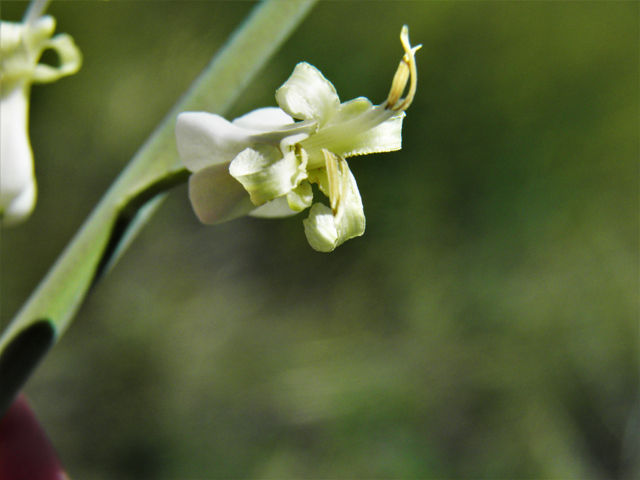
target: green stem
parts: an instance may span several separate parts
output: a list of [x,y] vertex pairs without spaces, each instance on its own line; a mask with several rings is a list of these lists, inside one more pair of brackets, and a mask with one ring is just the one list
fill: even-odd
[[23,22],[28,25],[32,25],[43,15],[51,0],[32,0],[23,18]]
[[[91,286],[95,285],[117,260],[127,247],[139,229],[150,217],[164,197],[168,190],[187,181],[191,173],[184,168],[170,173],[147,186],[142,190],[134,194],[123,203],[114,222],[108,242],[103,250],[101,258],[96,268]],[[151,210],[148,214],[146,209]]]
[[4,413],[44,355],[66,330],[96,279],[105,272],[159,205],[162,198],[155,195],[160,191],[186,178],[178,157],[174,135],[175,120],[178,113],[185,111],[207,111],[224,115],[236,101],[247,86],[303,19],[317,0],[268,0],[258,5],[223,47],[152,134],[106,194],[27,302],[0,337],[0,416]]

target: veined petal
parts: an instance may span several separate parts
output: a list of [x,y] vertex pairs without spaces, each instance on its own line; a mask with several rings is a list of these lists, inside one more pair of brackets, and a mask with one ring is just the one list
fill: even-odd
[[394,151],[400,150],[402,145],[402,123],[405,115],[404,112],[399,112],[374,128],[367,130],[355,135],[348,143],[344,145],[345,149],[337,149],[336,153],[347,158],[354,156]]
[[187,169],[194,172],[207,167],[230,162],[242,151],[252,145],[251,136],[261,132],[243,128],[228,121],[219,115],[202,112],[186,112],[178,115],[175,128],[178,151],[181,159]]
[[277,197],[285,195],[295,188],[306,176],[306,164],[302,164],[294,151],[285,152],[284,157],[277,148],[263,144],[259,144],[244,150],[230,163],[229,173],[241,183],[249,194],[254,205],[260,206]]
[[347,159],[352,156],[393,151],[401,149],[401,131],[404,112],[385,109],[383,105],[366,109],[365,99],[356,99],[353,104],[345,103],[345,112],[340,112],[341,122],[333,124],[323,129],[301,142],[301,146],[305,149],[309,157],[309,168],[320,168],[324,163],[323,148]]
[[208,167],[193,174],[189,180],[189,197],[197,217],[202,223],[210,225],[233,219],[248,213],[255,207],[251,202],[247,193],[241,184],[229,174],[229,164],[225,163]]
[[316,119],[320,128],[338,111],[340,104],[339,98],[334,87],[315,67],[303,62],[296,66],[291,76],[276,92],[276,100],[281,109],[296,119],[308,120]]

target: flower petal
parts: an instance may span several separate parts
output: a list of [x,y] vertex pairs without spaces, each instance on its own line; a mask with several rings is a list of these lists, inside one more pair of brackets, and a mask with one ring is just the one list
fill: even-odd
[[300,143],[309,156],[309,168],[318,168],[324,165],[324,157],[321,150],[325,149],[345,158],[353,156],[399,150],[401,146],[401,132],[404,113],[385,109],[384,106],[379,106],[367,108],[368,100],[364,99],[357,99],[341,105],[341,111],[336,115],[339,121],[328,126]]
[[377,126],[355,135],[344,149],[336,151],[336,153],[346,158],[354,156],[394,151],[400,150],[402,145],[402,124],[405,114],[401,111]]
[[54,37],[44,45],[44,49],[51,49],[55,51],[59,58],[59,67],[54,67],[44,64],[38,64],[34,71],[33,81],[36,83],[46,83],[54,81],[62,77],[76,73],[79,69],[82,63],[82,56],[72,37],[67,34],[59,34]]
[[240,183],[229,174],[229,163],[207,167],[193,174],[189,180],[189,197],[195,212],[201,222],[210,225],[233,219],[248,213],[255,207],[251,202],[247,193]]
[[329,252],[334,250],[338,243],[338,232],[334,222],[332,210],[328,207],[320,203],[316,203],[311,208],[309,217],[302,221],[305,229],[305,234],[310,245],[314,250],[322,252]]
[[294,123],[293,118],[287,114],[281,109],[277,107],[266,107],[255,110],[235,119],[232,123],[237,126],[243,128],[266,132],[276,130],[286,125]]
[[35,208],[37,194],[37,190],[35,178],[31,178],[23,190],[5,207],[0,210],[0,218],[2,226],[5,227],[17,225],[27,219]]
[[176,138],[179,155],[186,168],[194,172],[207,167],[230,162],[243,150],[249,147],[252,142],[250,137],[259,131],[249,130],[233,124],[219,115],[202,112],[186,112],[178,115],[176,123]]
[[347,240],[363,234],[365,230],[365,220],[362,202],[355,179],[348,168],[347,162],[341,159],[339,167],[334,173],[336,180],[329,179],[331,204],[336,206],[334,210],[321,204],[315,204],[311,207],[309,218],[303,221],[307,238],[311,246],[317,251],[326,252],[332,251]]
[[[3,94],[13,89],[16,83],[24,82],[47,83],[77,72],[82,62],[82,56],[72,37],[66,34],[60,34],[51,38],[55,29],[55,20],[50,16],[42,16],[31,24],[8,22],[0,22],[0,57],[2,61],[1,70],[2,86]],[[43,51],[49,49],[53,49],[59,57],[59,67],[54,67],[49,65],[37,63]]]
[[35,206],[36,194],[36,186],[34,172],[33,157],[27,129],[28,104],[27,87],[23,86],[16,88],[0,101],[0,217],[3,226],[14,225],[27,218]]
[[367,98],[359,97],[358,98],[342,103],[337,111],[325,127],[345,122],[364,114],[374,109],[373,104]]
[[[336,224],[335,218],[331,209],[320,203],[316,203],[312,207],[308,218],[302,221],[305,229],[305,234],[310,245],[314,250],[322,252],[330,252],[347,240],[362,235],[364,232],[365,221],[363,212],[360,217],[356,216],[344,216],[340,223]],[[350,224],[349,220],[354,220]]]
[[29,31],[31,35],[27,35],[26,25],[20,23],[0,21],[0,80],[1,84],[0,95],[5,96],[16,88],[31,82],[34,70],[43,47],[34,41],[43,30],[45,35],[39,42],[44,42],[52,35],[55,28],[55,22],[52,17],[46,16],[40,19]]
[[292,216],[301,212],[290,209],[286,195],[281,197],[278,197],[271,201],[257,208],[249,213],[249,216],[263,218],[280,218]]
[[292,142],[299,142],[317,129],[315,121],[292,123],[292,118],[278,108],[270,107],[253,111],[231,122],[218,115],[204,112],[185,112],[178,115],[175,129],[178,152],[183,163],[190,171],[194,172],[209,166],[230,162],[242,151],[256,143],[261,143],[278,146],[287,138],[291,136]]
[[230,163],[229,173],[239,181],[249,193],[252,201],[256,206],[260,206],[277,197],[285,195],[295,188],[306,176],[306,162],[302,164],[294,150],[286,152],[284,157],[277,148],[263,144],[259,144],[244,150]]
[[315,67],[303,62],[296,66],[291,76],[276,92],[276,99],[279,107],[294,118],[305,120],[316,119],[320,128],[338,111],[340,104],[339,98],[334,87]]
[[291,210],[298,212],[310,207],[312,205],[313,195],[312,187],[308,181],[302,181],[297,187],[289,192],[286,197],[289,206]]

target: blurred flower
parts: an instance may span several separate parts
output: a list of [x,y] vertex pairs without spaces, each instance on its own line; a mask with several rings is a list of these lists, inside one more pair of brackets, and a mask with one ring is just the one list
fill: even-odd
[[[310,246],[319,251],[331,251],[346,240],[364,234],[365,219],[358,187],[345,159],[352,156],[399,150],[401,146],[401,133],[404,110],[411,104],[416,88],[417,77],[414,54],[419,47],[410,47],[407,26],[402,28],[401,39],[405,54],[395,75],[387,101],[377,107],[365,98],[358,98],[341,104],[334,86],[314,67],[306,63],[297,64],[290,78],[275,92],[279,108],[261,108],[230,122],[217,115],[201,112],[185,112],[178,116],[176,127],[177,145],[182,161],[193,174],[190,179],[190,198],[197,216],[203,223],[212,224],[246,213],[267,217],[287,216],[311,207],[309,218],[303,221]],[[329,199],[330,207],[313,202],[313,182]],[[400,99],[408,82],[409,88],[406,98]]]
[[[61,33],[52,38],[55,27],[55,20],[49,16],[42,16],[22,23],[0,22],[0,221],[3,226],[12,225],[26,219],[34,208],[36,197],[36,184],[34,174],[33,157],[28,134],[28,116],[30,87],[32,83],[47,83],[76,72],[81,65],[81,55],[70,36]],[[50,48],[57,53],[60,63],[58,67],[38,63],[42,52]]]

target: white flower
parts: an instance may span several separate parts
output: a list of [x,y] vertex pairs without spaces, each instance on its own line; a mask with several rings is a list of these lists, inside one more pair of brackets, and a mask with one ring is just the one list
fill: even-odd
[[[311,207],[309,218],[303,221],[310,246],[319,251],[331,251],[345,241],[364,233],[365,219],[358,187],[345,159],[352,156],[399,150],[401,146],[401,130],[404,111],[410,104],[415,93],[417,78],[414,54],[419,47],[410,47],[407,26],[402,28],[401,39],[405,54],[395,75],[387,101],[377,107],[365,98],[358,98],[341,104],[334,87],[316,68],[306,63],[297,64],[290,78],[276,92],[278,107],[262,108],[229,122],[218,115],[201,112],[185,112],[178,115],[176,127],[177,146],[182,161],[192,173],[189,184],[189,195],[196,214],[203,223],[212,224],[245,214],[267,217],[287,216]],[[329,199],[330,208],[320,203],[313,204],[313,182]],[[409,81],[407,98],[400,99]]]
[[[3,226],[13,225],[27,218],[33,209],[36,201],[36,183],[34,174],[33,157],[28,134],[28,116],[30,87],[32,83],[45,83],[54,81],[63,76],[75,73],[80,67],[81,55],[70,36],[63,34],[52,37],[55,27],[55,20],[48,15],[24,23],[0,22],[0,197],[0,221]],[[52,49],[59,55],[60,65],[56,67],[38,63],[42,52],[47,49]]]

